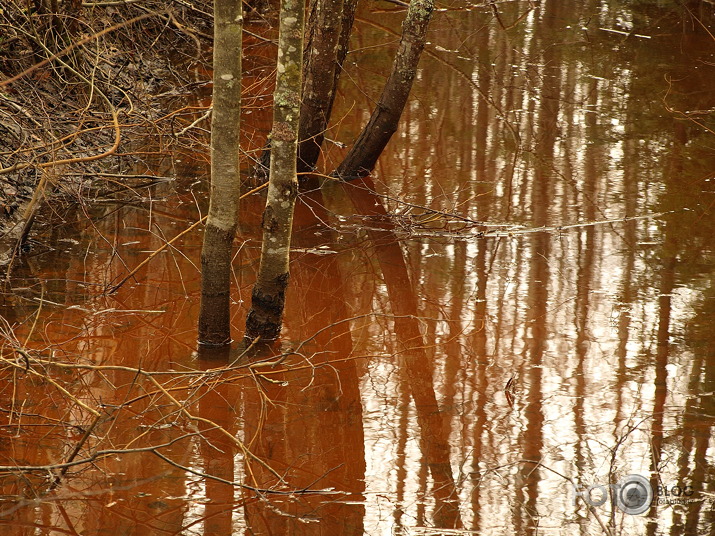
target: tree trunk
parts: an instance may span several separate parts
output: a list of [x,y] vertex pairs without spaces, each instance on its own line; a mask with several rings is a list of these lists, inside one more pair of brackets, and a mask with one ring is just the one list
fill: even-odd
[[266,208],[262,218],[263,240],[258,278],[252,294],[252,308],[246,320],[246,339],[253,340],[258,337],[264,340],[275,340],[280,333],[289,273],[289,255],[293,215],[298,186],[296,167],[301,96],[304,15],[305,7],[304,0],[282,0],[281,4],[276,88],[274,95],[273,129],[271,135],[271,151],[270,174]]
[[238,201],[240,194],[239,169],[239,133],[241,88],[242,6],[240,0],[215,0],[214,6],[213,105],[211,128],[211,176],[210,203],[201,256],[202,274],[201,304],[199,320],[199,344],[211,346],[222,346],[230,343],[230,281],[232,245],[238,223]]
[[407,102],[422,51],[425,44],[427,29],[434,6],[433,0],[411,0],[403,26],[402,36],[392,69],[376,107],[370,119],[346,157],[335,172],[337,176],[345,180],[367,176],[373,169],[380,155],[397,128],[400,117]]
[[299,135],[300,139],[298,165],[298,172],[308,172],[314,169],[319,157],[324,136],[330,117],[343,62],[347,53],[349,40],[354,20],[356,0],[313,0],[309,12],[307,41],[305,47],[306,60],[304,66],[304,77]]

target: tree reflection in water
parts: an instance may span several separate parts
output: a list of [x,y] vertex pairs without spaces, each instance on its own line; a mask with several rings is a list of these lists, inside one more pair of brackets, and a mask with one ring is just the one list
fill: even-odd
[[[549,0],[530,10],[521,3],[497,3],[499,22],[491,9],[457,4],[435,14],[430,53],[424,58],[403,123],[372,178],[303,196],[299,207],[283,340],[274,350],[287,356],[278,366],[247,367],[193,357],[199,283],[196,268],[200,232],[189,233],[174,245],[182,252],[158,255],[133,283],[109,298],[96,291],[121,276],[198,217],[195,202],[206,194],[193,180],[206,170],[184,163],[185,178],[155,186],[152,211],[136,206],[99,206],[69,214],[39,239],[54,248],[17,266],[2,301],[3,331],[0,448],[0,521],[6,533],[131,534],[494,534],[581,533],[711,534],[712,530],[712,444],[715,338],[713,331],[713,185],[712,68],[715,40],[691,19],[675,16],[672,6],[610,2],[565,7]],[[690,503],[655,505],[643,516],[627,516],[608,504],[590,510],[572,488],[615,483],[629,473],[644,474],[667,490],[691,488]],[[350,63],[328,138],[348,142],[356,135],[382,81]],[[390,56],[372,45],[385,41],[384,27],[399,32],[399,13],[374,13],[365,5],[350,58],[387,68]],[[255,272],[257,219],[242,221],[242,248],[234,263],[234,330],[241,326]],[[80,402],[106,416],[76,457],[103,456],[70,468],[52,493],[47,488],[95,417]],[[137,165],[137,173],[169,174],[166,167]],[[325,169],[341,155],[335,146],[324,155]],[[13,345],[29,348],[28,361],[12,351]],[[444,218],[452,212],[480,225]],[[41,466],[44,470],[20,471],[18,466]],[[544,225],[563,229],[526,232]],[[568,227],[601,220],[611,223]]]

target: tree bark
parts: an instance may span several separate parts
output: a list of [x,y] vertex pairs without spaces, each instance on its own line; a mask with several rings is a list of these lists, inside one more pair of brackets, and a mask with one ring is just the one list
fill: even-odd
[[231,343],[230,326],[230,280],[232,245],[238,223],[238,201],[240,194],[239,169],[239,135],[241,87],[242,7],[240,0],[214,0],[213,105],[211,128],[211,174],[210,203],[201,256],[202,274],[201,304],[199,319],[199,343],[208,346],[221,346]]
[[297,162],[298,135],[301,101],[302,58],[303,52],[304,0],[281,0],[276,89],[274,95],[273,129],[271,135],[271,150],[270,173],[266,208],[263,215],[263,239],[258,278],[252,294],[252,306],[246,321],[246,339],[253,340],[259,336],[262,340],[274,340],[280,335],[287,283],[289,276],[289,256],[293,215],[298,186],[296,166]]
[[314,169],[319,158],[325,131],[328,125],[343,63],[346,56],[357,4],[357,0],[313,0],[309,9],[308,34],[304,51],[305,56],[303,92],[299,133],[300,142],[298,160],[298,172],[308,172]]
[[377,160],[397,128],[401,115],[409,96],[421,54],[425,44],[427,29],[434,6],[433,0],[411,0],[403,26],[402,35],[391,73],[370,119],[346,157],[335,172],[337,176],[345,180],[366,176],[373,170]]

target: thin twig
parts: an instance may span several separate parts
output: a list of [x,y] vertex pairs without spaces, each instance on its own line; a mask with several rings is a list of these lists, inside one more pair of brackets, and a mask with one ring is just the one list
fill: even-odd
[[[116,284],[110,287],[106,292],[106,294],[113,294],[140,270],[145,265],[160,253],[172,245],[176,241],[206,221],[207,215],[201,218],[197,221],[153,252]],[[265,183],[240,196],[240,200],[267,187],[268,183]]]
[[159,14],[154,12],[141,15],[112,26],[73,43],[62,50],[22,71],[22,72],[10,78],[0,82],[0,88],[7,86],[30,74],[39,68],[65,55],[74,49],[101,37],[106,34]]

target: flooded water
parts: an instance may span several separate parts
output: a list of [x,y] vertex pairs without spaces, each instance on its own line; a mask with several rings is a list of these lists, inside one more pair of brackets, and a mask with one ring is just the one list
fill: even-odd
[[[109,202],[57,211],[25,261],[16,267],[3,295],[3,379],[0,403],[0,521],[3,534],[158,535],[389,534],[712,534],[715,520],[715,328],[715,131],[715,39],[701,19],[712,6],[703,4],[584,2],[577,6],[547,0],[532,9],[529,3],[497,3],[491,8],[457,5],[437,11],[409,109],[371,180],[331,185],[300,199],[283,338],[275,356],[249,366],[237,356],[196,356],[201,228],[184,235],[111,295],[104,291],[206,212],[206,155],[177,150],[154,167],[139,163],[131,172],[175,177],[144,191],[142,202]],[[329,138],[349,144],[368,117],[394,50],[401,14],[388,4],[363,6]],[[234,267],[234,331],[241,336],[259,253],[260,194],[245,199]],[[639,515],[630,515],[603,495],[608,487],[628,505],[626,476],[636,474],[653,483],[656,500]],[[339,161],[343,149],[329,144],[325,164]],[[246,116],[248,128],[265,126],[263,119]],[[259,147],[266,133],[258,131],[247,143]]]

